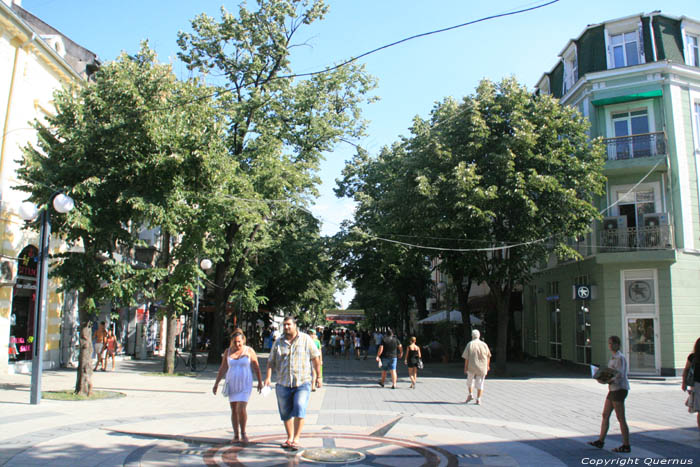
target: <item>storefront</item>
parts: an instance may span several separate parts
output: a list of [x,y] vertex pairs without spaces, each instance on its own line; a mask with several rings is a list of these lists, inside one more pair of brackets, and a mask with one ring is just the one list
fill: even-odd
[[8,362],[13,363],[32,360],[32,345],[34,333],[34,316],[35,306],[38,250],[34,245],[27,245],[18,256],[16,281],[13,288],[10,321],[8,355]]

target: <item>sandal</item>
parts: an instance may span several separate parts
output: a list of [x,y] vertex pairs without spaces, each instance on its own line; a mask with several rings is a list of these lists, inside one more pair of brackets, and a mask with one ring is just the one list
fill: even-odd
[[289,444],[289,449],[293,451],[297,451],[301,449],[301,448],[300,444],[296,443],[297,442],[293,442]]
[[284,449],[290,449],[292,447],[292,443],[289,443],[290,442],[286,441],[279,446],[283,448]]
[[619,453],[630,453],[631,451],[631,446],[629,445],[622,445],[618,447],[611,450],[614,452]]
[[241,436],[241,444],[244,445],[244,446],[249,444],[249,440],[246,434],[247,433],[242,433]]
[[597,448],[602,449],[604,446],[604,442],[600,440],[594,440],[596,441],[588,442],[589,446],[590,445]]

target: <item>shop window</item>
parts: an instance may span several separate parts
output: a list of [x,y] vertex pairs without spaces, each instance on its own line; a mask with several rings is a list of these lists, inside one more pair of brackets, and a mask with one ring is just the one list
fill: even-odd
[[559,281],[554,281],[552,282],[548,282],[547,286],[548,292],[547,297],[549,316],[549,335],[550,357],[559,360],[562,358],[561,331],[561,316],[559,290]]

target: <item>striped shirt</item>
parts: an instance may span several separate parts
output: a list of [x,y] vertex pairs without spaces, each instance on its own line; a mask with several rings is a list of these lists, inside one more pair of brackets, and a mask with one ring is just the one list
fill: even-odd
[[273,369],[276,375],[277,384],[288,387],[297,387],[312,380],[312,372],[311,359],[320,357],[320,351],[315,345],[311,337],[299,331],[297,335],[290,343],[286,338],[284,334],[275,341],[270,352],[268,362],[268,366]]

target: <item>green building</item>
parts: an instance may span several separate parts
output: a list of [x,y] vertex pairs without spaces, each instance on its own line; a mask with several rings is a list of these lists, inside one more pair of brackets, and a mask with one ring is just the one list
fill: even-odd
[[700,185],[700,21],[654,12],[590,25],[563,48],[558,63],[536,83],[537,92],[554,95],[564,104],[577,107],[591,122],[591,138],[602,138],[607,146],[606,194],[598,201],[604,220],[593,225],[591,235],[571,241],[585,259],[566,262],[553,258],[535,272],[532,282],[523,288],[523,346],[528,354],[583,364],[608,362],[607,337],[620,335],[632,375],[679,375],[700,331],[700,215],[698,204]]

